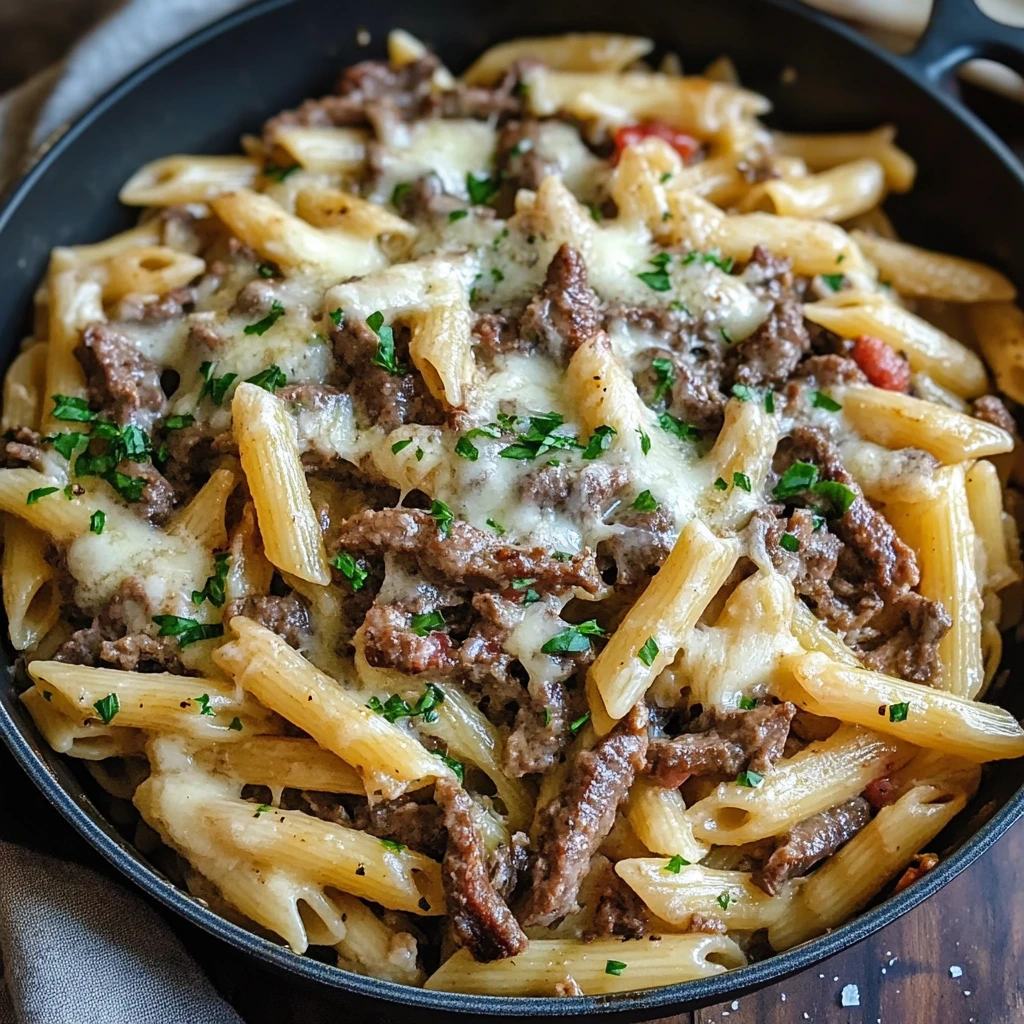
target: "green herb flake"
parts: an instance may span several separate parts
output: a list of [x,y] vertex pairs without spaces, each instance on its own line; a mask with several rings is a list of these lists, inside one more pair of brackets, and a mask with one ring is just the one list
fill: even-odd
[[727,909],[732,899],[728,891],[722,891],[715,900],[723,910]]
[[262,262],[257,265],[257,272],[258,276],[264,279],[268,279],[277,278],[281,276],[280,272],[273,264]]
[[527,589],[537,582],[535,578],[518,578],[512,580],[512,590],[522,590]]
[[158,636],[174,636],[178,638],[179,647],[183,649],[199,641],[218,638],[224,634],[224,627],[220,624],[205,624],[192,619],[171,615],[158,615],[152,617],[152,621],[160,627]]
[[784,533],[781,537],[779,542],[781,547],[788,552],[797,552],[800,548],[800,544],[799,540],[794,534],[788,533]]
[[844,274],[840,273],[834,274],[825,274],[821,275],[822,279],[832,292],[837,292],[842,289],[844,282]]
[[907,719],[909,708],[908,701],[889,705],[888,710],[889,722],[902,722]]
[[671,414],[664,412],[658,416],[658,422],[662,429],[680,439],[688,441],[699,441],[701,437],[701,431],[697,428],[684,422]]
[[817,408],[820,408],[833,413],[838,412],[842,409],[842,405],[823,392],[815,390],[810,393],[812,405]]
[[443,614],[440,610],[433,610],[427,613],[411,615],[411,627],[414,633],[421,637],[425,637],[431,633],[443,630],[446,624]]
[[817,514],[812,514],[812,529],[815,533],[826,525],[826,518]]
[[740,472],[733,472],[733,485],[746,492],[750,493],[752,489],[751,481],[748,475]]
[[398,454],[407,447],[412,444],[412,439],[408,438],[395,442],[391,447],[392,454]]
[[479,450],[466,436],[462,436],[457,441],[455,447],[455,452],[461,457],[470,461],[476,461],[479,457]]
[[341,573],[350,585],[353,592],[361,590],[365,584],[368,577],[368,572],[359,566],[354,557],[346,552],[340,552],[330,560],[330,565]]
[[552,557],[557,561],[564,562],[568,562],[572,561],[573,557],[572,553],[556,550],[552,552]]
[[226,599],[225,588],[231,555],[225,551],[214,555],[215,573],[207,579],[202,590],[193,591],[191,597],[192,603],[198,606],[206,599],[215,607],[223,607]]
[[714,482],[714,487],[718,490],[723,491],[727,490],[729,485],[723,477],[718,477]]
[[570,723],[569,728],[570,734],[575,737],[591,718],[591,713],[588,711],[577,719]]
[[764,403],[766,412],[770,414],[775,414],[775,400],[774,391],[768,390],[765,394]]
[[272,303],[269,311],[265,317],[258,321],[244,327],[244,335],[250,335],[261,336],[267,332],[285,313],[285,308],[279,300],[275,299]]
[[213,717],[217,714],[210,704],[211,697],[205,693],[197,697],[191,699],[200,709],[201,716]]
[[205,361],[201,364],[200,372],[204,382],[197,399],[197,404],[202,402],[203,398],[208,396],[215,405],[221,405],[228,389],[237,378],[237,374],[230,373],[217,377],[213,374],[217,364],[210,361]]
[[90,532],[100,536],[103,532],[105,527],[106,516],[104,510],[97,510],[90,516]]
[[465,209],[457,209],[449,212],[448,217],[449,223],[454,223],[469,216],[469,211]]
[[662,185],[666,183],[673,177],[673,172],[667,171],[661,174],[659,181]]
[[797,461],[787,468],[772,491],[773,497],[784,500],[810,489],[818,479],[818,468],[810,463]]
[[545,727],[550,727],[552,719],[551,711],[549,707],[545,707],[543,713],[543,723]]
[[720,334],[724,342],[728,345],[734,344],[734,339],[730,335],[725,327],[720,327]]
[[638,278],[656,292],[668,292],[671,288],[671,281],[667,269],[671,259],[668,253],[661,253],[648,261],[657,269],[637,274]]
[[659,648],[657,643],[653,637],[649,637],[640,649],[637,654],[638,659],[648,668],[653,664],[659,653]]
[[490,273],[495,285],[504,281],[504,273],[498,268],[491,268]]
[[259,804],[253,816],[255,818],[259,818],[262,814],[270,812],[272,809],[271,805],[265,804]]
[[413,185],[409,182],[400,182],[394,186],[390,199],[392,205],[398,208],[402,203],[405,197],[412,191]]
[[228,728],[233,731],[241,732],[243,729],[243,725],[239,717],[235,716],[229,724]]
[[486,521],[486,525],[494,531],[499,536],[503,536],[506,532],[503,526],[492,518],[488,518]]
[[731,394],[738,399],[745,402],[753,400],[756,396],[754,389],[746,385],[738,384],[734,384],[731,390]]
[[391,327],[384,324],[383,314],[379,311],[375,311],[364,321],[378,337],[377,351],[371,359],[372,364],[385,370],[392,375],[398,376],[406,374],[406,368],[398,363],[395,354],[393,331]]
[[614,427],[602,425],[595,428],[582,454],[583,460],[594,460],[609,448],[612,439],[617,433]]
[[162,425],[168,430],[176,430],[186,428],[195,424],[195,417],[191,414],[185,414],[168,417]]
[[344,324],[345,316],[343,309],[339,307],[329,312],[329,317],[334,326],[341,328]]
[[466,188],[471,203],[475,205],[486,205],[497,195],[498,189],[497,182],[487,175],[479,177],[470,172],[466,176]]
[[656,376],[656,385],[653,397],[654,404],[660,401],[670,391],[675,381],[675,365],[671,358],[655,357],[651,364]]
[[625,962],[614,960],[607,960],[605,970],[606,975],[621,976],[627,967]]
[[633,509],[643,512],[654,512],[659,506],[659,504],[653,497],[650,490],[643,490],[635,499],[632,505]]
[[837,265],[842,263],[845,260],[846,256],[844,253],[841,253],[837,256],[835,261]]
[[842,518],[856,499],[857,495],[853,490],[840,482],[828,480],[820,480],[811,485],[811,491],[828,499],[833,505],[838,517]]
[[272,364],[267,368],[251,378],[246,379],[246,383],[250,383],[260,387],[272,394],[287,383],[286,375],[276,364]]
[[465,778],[465,772],[464,765],[447,754],[438,750],[431,751],[433,756],[437,757],[446,765],[451,769],[458,779],[460,784],[464,784]]
[[406,845],[397,841],[385,838],[380,838],[379,841],[388,851],[395,853],[400,853],[406,849]]
[[736,781],[741,786],[749,788],[756,788],[763,782],[763,775],[750,769],[748,769],[738,774]]
[[448,538],[451,533],[451,525],[455,518],[450,508],[444,502],[434,499],[428,512],[437,524],[438,533],[441,538]]
[[43,498],[52,494],[56,493],[61,489],[58,487],[45,487],[31,490],[28,494],[26,500],[26,505],[33,505]]
[[287,166],[278,166],[268,162],[264,167],[263,172],[264,176],[276,182],[283,182],[292,174],[300,169],[300,165],[297,162]]
[[51,397],[54,403],[53,418],[68,422],[96,422],[99,418],[98,413],[91,411],[86,400],[82,398],[57,394]]
[[651,446],[651,440],[649,435],[640,428],[637,428],[640,438],[640,445],[642,454],[646,456],[650,452]]
[[57,451],[66,459],[70,460],[77,449],[82,445],[88,443],[89,435],[77,432],[59,433],[43,440],[49,440]]
[[549,654],[579,653],[589,650],[591,646],[591,637],[606,637],[606,633],[595,620],[589,620],[578,625],[572,625],[556,634],[542,645],[541,652]]
[[737,705],[739,709],[748,711],[756,709],[757,703],[755,699],[743,695],[739,700]]
[[436,708],[445,702],[444,692],[434,684],[428,683],[423,694],[417,701],[415,705],[411,706],[397,694],[393,694],[382,703],[376,696],[371,697],[367,704],[368,708],[383,717],[392,724],[400,718],[422,717],[424,722],[431,723],[438,719]]
[[108,725],[118,713],[120,709],[119,699],[116,692],[112,692],[94,703],[93,707],[96,711],[104,725]]
[[687,866],[691,863],[680,855],[673,855],[664,866],[662,870],[675,874],[679,874],[683,866]]
[[592,220],[597,223],[603,221],[603,215],[599,207],[593,203],[589,203],[587,206],[589,212]]

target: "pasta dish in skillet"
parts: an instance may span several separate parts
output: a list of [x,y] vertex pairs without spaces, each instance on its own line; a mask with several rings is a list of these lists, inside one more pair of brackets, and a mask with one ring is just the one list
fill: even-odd
[[137,847],[218,912],[291,947],[333,946],[340,967],[410,985],[493,995],[591,995],[664,985],[721,972],[816,937],[935,865],[936,837],[975,795],[984,762],[1024,755],[1024,729],[986,695],[1000,683],[1001,631],[1016,625],[1021,607],[1017,426],[997,390],[1023,401],[1024,321],[1009,280],[986,266],[898,241],[881,204],[912,186],[916,167],[890,129],[806,136],[766,130],[767,100],[739,86],[728,60],[685,78],[674,56],[652,71],[647,39],[580,34],[496,45],[457,79],[417,39],[392,32],[388,59],[348,67],[333,93],[271,118],[238,156],[170,156],[143,167],[123,186],[121,201],[143,211],[138,226],[103,242],[54,249],[32,332],[5,378],[2,590],[24,705],[51,746],[81,760],[121,810],[134,806]]

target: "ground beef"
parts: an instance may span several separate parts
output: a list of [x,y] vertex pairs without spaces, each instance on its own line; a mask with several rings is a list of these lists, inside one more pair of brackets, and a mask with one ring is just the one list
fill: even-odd
[[564,243],[554,255],[548,267],[544,286],[527,306],[520,321],[519,330],[521,335],[544,346],[555,356],[567,361],[575,351],[601,329],[602,321],[598,298],[589,284],[585,262],[581,252]]
[[614,824],[617,811],[639,771],[644,767],[648,743],[646,707],[641,702],[590,750],[581,751],[573,762],[560,792],[538,811],[539,848],[530,864],[530,886],[518,916],[523,926],[548,925],[575,911],[580,884],[588,872],[593,855]]
[[204,477],[208,474],[211,462],[223,454],[238,454],[237,443],[231,430],[214,433],[206,425],[194,424],[188,427],[166,431],[164,443],[168,446],[168,457],[163,470],[173,485],[185,489],[194,477]]
[[129,671],[146,672],[168,672],[176,674],[187,674],[181,662],[177,640],[169,637],[157,637],[143,633],[131,634],[115,639],[109,639],[109,633],[94,622],[91,626],[76,631],[69,636],[53,655],[54,660],[66,663],[96,667],[113,667]]
[[557,764],[561,753],[568,743],[570,735],[569,726],[575,719],[575,710],[570,710],[570,698],[560,678],[548,679],[529,680],[521,699],[512,729],[506,740],[502,767],[507,774],[516,777],[545,771]]
[[673,547],[675,538],[673,517],[661,507],[653,511],[643,512],[631,508],[614,520],[616,532],[598,545],[598,562],[603,572],[608,562],[615,570],[614,584],[618,587],[627,587],[646,583],[659,569]]
[[445,837],[442,811],[435,802],[419,802],[414,795],[406,794],[395,799],[372,804],[368,809],[369,819],[364,829],[376,837],[393,841],[433,857],[440,857],[445,849]]
[[167,401],[161,386],[159,367],[135,347],[129,338],[107,324],[93,324],[85,330],[82,345],[75,351],[87,374],[90,402],[99,407],[104,414],[122,426],[132,423],[148,431],[166,411]]
[[772,303],[772,308],[766,321],[746,339],[734,347],[732,354],[732,382],[750,386],[780,385],[790,377],[801,359],[810,349],[810,339],[803,322],[801,298],[788,259],[777,257],[762,247],[756,246],[743,276],[745,281],[759,297]]
[[491,883],[485,847],[474,817],[472,799],[460,784],[451,779],[439,779],[435,786],[435,797],[443,813],[443,822],[447,832],[447,843],[442,864],[442,877],[449,920],[458,942],[469,949],[475,959],[481,962],[502,959],[524,952],[528,945],[528,940],[508,907]]
[[255,318],[264,317],[269,313],[272,305],[279,298],[279,287],[274,281],[256,278],[245,285],[241,288],[230,311],[232,313],[246,315]]
[[700,913],[691,914],[691,916],[684,931],[687,933],[720,934],[727,934],[728,928],[724,921],[716,915]]
[[604,866],[598,900],[591,923],[582,936],[585,941],[615,934],[625,939],[641,939],[646,934],[649,926],[649,913],[642,899],[617,875],[610,862]]
[[412,366],[409,354],[409,330],[398,326],[393,329],[395,359],[405,372],[394,374],[372,362],[378,351],[379,338],[362,320],[351,319],[345,321],[342,327],[332,329],[339,385],[351,395],[357,417],[363,426],[378,426],[387,432],[407,423],[438,425],[445,422],[445,412],[429,391],[420,373]]
[[972,414],[977,418],[1006,430],[1012,436],[1016,437],[1018,433],[1016,421],[1002,400],[994,395],[986,395],[975,399],[973,403]]
[[144,302],[131,298],[123,300],[119,305],[117,311],[118,319],[122,321],[135,321],[147,324],[157,324],[181,317],[191,310],[197,298],[197,288],[190,286],[185,286],[173,290],[158,299]]
[[842,355],[829,354],[831,355],[814,355],[804,360],[796,367],[795,376],[819,387],[829,387],[853,384],[865,384],[869,381],[855,361]]
[[44,452],[41,446],[42,437],[39,433],[27,427],[19,426],[6,433],[7,442],[4,449],[5,463],[6,468],[15,468],[28,466],[40,472],[45,472]]
[[603,522],[608,512],[615,503],[614,497],[629,481],[629,473],[622,467],[610,465],[601,460],[583,464],[582,469],[565,465],[542,465],[522,478],[518,488],[520,500],[536,507],[566,512],[574,521],[596,525]]
[[144,480],[144,484],[139,501],[129,502],[129,508],[138,517],[159,525],[165,523],[174,511],[176,503],[176,494],[170,482],[151,464],[141,463],[126,460],[119,463],[116,471],[132,478]]
[[473,334],[476,339],[476,353],[488,364],[492,364],[495,356],[509,352],[524,351],[532,351],[536,347],[535,343],[519,334],[518,321],[515,317],[502,314],[484,313],[477,316],[472,329]]
[[514,547],[494,535],[457,520],[450,524],[450,536],[444,536],[430,513],[418,510],[393,508],[381,510],[367,510],[349,518],[339,528],[335,549],[359,555],[394,553],[410,555],[422,569],[434,570],[448,583],[476,588],[510,589],[514,579],[532,577],[538,590],[558,589],[579,586],[594,594],[602,585],[592,556],[585,552],[560,562],[543,549]]
[[[857,494],[846,514],[814,530],[813,520],[807,510],[797,509],[788,518],[776,519],[768,509],[755,516],[755,529],[765,529],[765,546],[777,570],[792,580],[795,588],[816,614],[853,647],[869,667],[916,682],[929,682],[938,667],[938,644],[952,623],[942,604],[923,597],[913,590],[920,580],[914,552],[900,540],[887,520],[869,504],[841,462],[836,446],[818,429],[800,427],[780,446],[775,469],[780,472],[794,461],[810,462],[818,467],[821,479],[840,482]],[[798,551],[790,552],[781,546],[781,537],[788,532],[797,538]]]
[[430,172],[413,181],[409,188],[399,195],[397,208],[399,213],[406,219],[416,222],[435,217],[446,217],[456,210],[467,210],[471,207],[467,201],[446,192],[441,178],[434,172]]
[[364,654],[368,663],[374,667],[395,669],[407,675],[413,675],[428,671],[435,672],[448,672],[456,663],[454,644],[446,631],[432,631],[421,637],[412,628],[410,615],[405,609],[393,604],[382,605],[376,604],[367,611],[363,627]]
[[301,648],[308,641],[311,627],[307,606],[296,594],[284,596],[262,595],[251,595],[245,598],[233,600],[225,606],[223,618],[226,624],[232,617],[240,615],[254,620],[283,638],[293,648]]
[[657,785],[676,788],[692,775],[722,774],[735,775],[745,768],[763,775],[771,770],[774,763],[782,754],[796,708],[794,704],[787,702],[776,704],[764,704],[750,710],[722,710],[712,707],[705,711],[691,724],[689,732],[674,738],[651,741],[648,753],[648,772]]
[[497,146],[496,165],[499,179],[513,194],[520,189],[536,190],[545,177],[559,173],[560,167],[557,158],[546,154],[540,149],[539,122],[533,119],[509,121],[499,133]]
[[762,869],[753,875],[754,882],[769,895],[775,896],[786,879],[803,875],[818,862],[831,855],[870,821],[870,804],[862,797],[858,796],[799,822],[781,839]]

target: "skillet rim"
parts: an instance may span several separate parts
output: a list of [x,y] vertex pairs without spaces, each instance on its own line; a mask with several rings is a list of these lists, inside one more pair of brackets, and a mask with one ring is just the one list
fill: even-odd
[[[980,828],[924,878],[831,932],[761,961],[707,978],[610,996],[552,997],[479,996],[428,990],[360,975],[296,954],[216,915],[149,865],[81,791],[78,795],[63,786],[48,764],[49,759],[64,759],[19,725],[11,708],[17,701],[12,685],[0,686],[0,733],[15,759],[48,801],[89,844],[133,883],[196,926],[274,970],[339,991],[425,1011],[515,1017],[591,1016],[641,1020],[653,1011],[699,1007],[750,992],[815,965],[867,938],[936,893],[989,849],[1024,812],[1024,783]],[[15,211],[72,142],[88,131],[94,122],[140,84],[197,47],[267,13],[290,5],[297,0],[257,0],[216,20],[169,47],[127,75],[73,121],[49,137],[9,191],[0,210],[0,239]],[[897,57],[825,13],[790,0],[760,0],[766,4],[803,18],[859,48],[869,58],[881,61],[952,116],[998,159],[1024,192],[1024,169],[1004,142],[972,112],[940,89],[912,59]],[[981,44],[972,44],[964,60],[983,51]]]

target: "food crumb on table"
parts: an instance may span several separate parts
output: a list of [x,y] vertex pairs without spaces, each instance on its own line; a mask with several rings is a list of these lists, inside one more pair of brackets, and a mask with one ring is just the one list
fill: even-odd
[[949,973],[951,978],[960,978],[963,974],[962,968],[958,965],[953,965],[949,967]]
[[858,986],[855,984],[848,984],[842,989],[840,1001],[841,1006],[846,1007],[855,1007],[860,1006],[860,995]]

